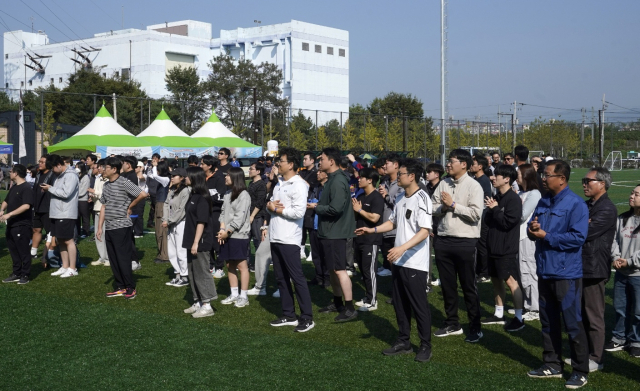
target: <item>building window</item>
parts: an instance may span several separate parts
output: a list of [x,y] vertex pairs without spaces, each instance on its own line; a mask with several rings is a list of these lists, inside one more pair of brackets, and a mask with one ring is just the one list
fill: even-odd
[[28,82],[29,87],[30,86],[32,86],[32,82],[30,79]]
[[54,78],[50,78],[50,83],[53,84],[54,84]]
[[315,52],[318,53],[322,53],[322,49],[321,45],[315,45]]
[[346,55],[346,50],[344,49],[339,49],[339,56],[341,57],[345,57]]
[[327,47],[327,54],[330,55],[334,55],[334,48],[332,47]]
[[305,51],[309,51],[309,43],[307,43],[303,42],[302,45],[302,50]]
[[117,79],[119,77],[119,73],[117,70],[114,74]]
[[59,79],[59,83],[62,83],[63,80],[61,76]]
[[107,77],[106,73],[102,73],[102,75],[105,79]]
[[9,55],[7,54],[5,54],[5,59],[8,59],[9,57]]
[[24,81],[21,81],[20,84],[21,87],[24,87]]

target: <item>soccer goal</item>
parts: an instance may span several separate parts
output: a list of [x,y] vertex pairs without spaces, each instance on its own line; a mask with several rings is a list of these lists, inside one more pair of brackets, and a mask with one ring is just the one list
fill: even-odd
[[605,161],[603,166],[607,168],[611,171],[621,171],[623,167],[622,160],[622,155],[621,151],[613,151],[611,152],[610,152]]

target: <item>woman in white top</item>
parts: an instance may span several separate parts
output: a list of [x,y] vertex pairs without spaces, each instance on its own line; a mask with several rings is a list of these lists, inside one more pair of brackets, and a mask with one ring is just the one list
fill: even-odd
[[538,187],[537,173],[531,164],[519,165],[517,182],[520,189],[519,195],[523,203],[523,211],[521,221],[519,251],[519,257],[521,286],[524,296],[524,307],[527,312],[523,316],[523,320],[534,320],[539,319],[539,310],[538,297],[539,299],[537,269],[535,257],[535,242],[529,239],[527,235],[527,224],[536,206],[541,198],[541,194]]
[[168,228],[168,251],[169,259],[174,269],[175,277],[165,285],[180,287],[189,285],[188,272],[187,250],[183,245],[183,238],[185,227],[185,209],[191,193],[191,189],[186,185],[185,180],[187,176],[187,172],[182,168],[177,168],[171,172],[171,183],[168,196],[164,204],[162,228]]
[[[100,159],[95,165],[97,168],[97,175],[93,189],[87,189],[93,202],[94,222],[96,225],[99,221],[102,204],[99,201],[103,191],[104,185],[109,180],[103,176],[105,165],[105,159]],[[96,266],[101,265],[106,266],[110,266],[108,255],[106,249],[106,242],[103,240],[94,240],[99,254],[99,259],[91,263],[91,265]],[[98,232],[98,228],[95,226],[94,235]],[[105,232],[105,227],[103,223],[102,232]]]

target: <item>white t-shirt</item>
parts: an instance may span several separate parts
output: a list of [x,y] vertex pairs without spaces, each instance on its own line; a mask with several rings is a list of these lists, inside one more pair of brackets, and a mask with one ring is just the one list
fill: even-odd
[[[395,245],[397,247],[405,243],[415,236],[422,228],[432,229],[432,203],[430,198],[424,190],[419,190],[409,197],[403,192],[396,200],[396,204],[389,220],[393,222],[397,228],[396,232]],[[429,272],[429,259],[430,255],[429,242],[428,236],[426,239],[408,250],[397,260],[394,263],[394,265]]]

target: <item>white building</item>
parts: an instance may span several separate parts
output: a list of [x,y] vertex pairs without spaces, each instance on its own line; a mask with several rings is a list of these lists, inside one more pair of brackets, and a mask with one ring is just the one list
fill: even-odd
[[[277,65],[283,72],[282,96],[289,97],[291,111],[302,110],[313,119],[315,109],[319,111],[319,124],[340,116],[339,112],[349,112],[349,32],[293,20],[288,23],[220,31],[219,38],[212,38],[212,25],[207,23],[188,20],[149,26],[146,30],[128,29],[96,34],[91,38],[52,44],[44,32],[31,33],[18,30],[4,33],[4,72],[5,88],[12,89],[44,87],[52,83],[62,89],[73,71],[89,63],[107,78],[116,75],[129,76],[138,81],[151,98],[160,98],[168,95],[164,79],[166,72],[177,65],[196,66],[202,79],[206,79],[210,71],[207,65],[214,57],[225,51],[237,59],[250,59],[255,63],[269,62]],[[9,95],[16,96],[17,92],[12,91]]]

